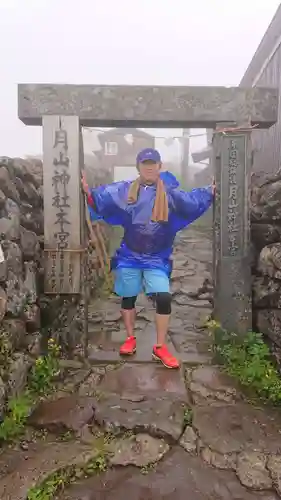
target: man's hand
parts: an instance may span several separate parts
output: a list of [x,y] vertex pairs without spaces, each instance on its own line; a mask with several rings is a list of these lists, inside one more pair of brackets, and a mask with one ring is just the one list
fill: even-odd
[[82,175],[81,180],[82,188],[85,194],[88,195],[89,193],[89,187],[86,180],[85,171],[82,171]]
[[212,183],[212,193],[214,197],[216,193],[216,188],[215,179],[213,176]]

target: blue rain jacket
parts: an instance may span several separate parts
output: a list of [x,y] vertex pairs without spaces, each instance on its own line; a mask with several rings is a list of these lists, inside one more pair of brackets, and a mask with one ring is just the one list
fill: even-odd
[[119,249],[116,252],[112,259],[112,268],[129,267],[143,269],[151,269],[155,268],[164,270],[169,276],[171,272],[171,261],[172,247],[176,233],[184,228],[201,216],[212,204],[213,198],[211,186],[203,188],[198,188],[188,192],[179,189],[179,183],[171,172],[164,172],[160,174],[168,197],[169,213],[169,218],[167,222],[152,222],[151,218],[156,192],[156,186],[141,186],[137,202],[133,204],[127,204],[129,187],[133,181],[123,181],[97,187],[90,190],[95,206],[95,210],[89,206],[91,221],[102,219],[109,224],[124,227],[124,236]]

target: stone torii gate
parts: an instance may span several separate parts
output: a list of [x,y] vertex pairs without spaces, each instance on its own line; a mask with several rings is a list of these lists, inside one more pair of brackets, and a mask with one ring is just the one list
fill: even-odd
[[225,329],[243,333],[252,327],[251,306],[250,233],[249,208],[249,181],[252,158],[250,144],[250,127],[269,128],[277,121],[277,109],[278,99],[277,90],[265,88],[185,87],[145,86],[54,85],[19,84],[18,89],[18,116],[27,125],[43,125],[44,220],[46,261],[45,274],[45,293],[75,294],[81,292],[82,283],[81,260],[84,245],[81,212],[82,208],[80,182],[80,175],[83,162],[82,126],[92,127],[207,128],[219,129],[226,124],[244,129],[215,133],[213,143],[213,160],[215,164],[217,191],[214,222],[214,270],[215,292],[215,316]]

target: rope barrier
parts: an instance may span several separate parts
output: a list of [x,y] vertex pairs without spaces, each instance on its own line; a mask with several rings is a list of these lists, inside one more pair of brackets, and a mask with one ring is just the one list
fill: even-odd
[[249,125],[248,127],[244,126],[229,127],[219,128],[213,131],[213,134],[223,133],[224,134],[228,132],[250,132],[258,127],[257,123],[256,125],[251,126]]

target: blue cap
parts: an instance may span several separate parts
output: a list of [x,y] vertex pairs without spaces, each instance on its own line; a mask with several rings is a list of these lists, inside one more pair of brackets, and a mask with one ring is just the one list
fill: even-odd
[[156,150],[152,148],[146,148],[139,152],[136,159],[137,164],[142,163],[145,161],[150,160],[156,163],[161,163],[161,158],[160,153]]

